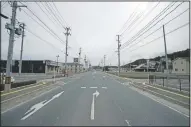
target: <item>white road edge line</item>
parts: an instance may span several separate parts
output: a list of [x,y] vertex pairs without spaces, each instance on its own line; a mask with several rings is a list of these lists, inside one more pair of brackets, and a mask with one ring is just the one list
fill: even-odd
[[89,87],[92,88],[98,88],[96,87]]
[[136,90],[137,89],[132,89],[131,87],[131,89],[136,91],[141,94],[153,100],[154,101],[155,101],[161,104],[162,105],[167,107],[183,115],[187,117],[189,117],[189,115],[187,115],[173,108],[172,107],[165,104],[149,96],[144,94],[144,93],[141,92]]
[[42,93],[35,97],[33,97],[33,98],[26,101],[22,102],[19,104],[6,110],[0,113],[3,114],[6,112],[18,107],[24,104],[37,98],[55,89],[61,87],[59,86],[58,86],[54,88]]
[[130,126],[131,126],[128,120],[125,120],[125,121],[129,127]]
[[85,87],[80,87],[83,88],[87,88]]

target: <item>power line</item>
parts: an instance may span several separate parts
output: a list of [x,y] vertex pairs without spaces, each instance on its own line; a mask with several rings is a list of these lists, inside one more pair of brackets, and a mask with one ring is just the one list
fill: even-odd
[[166,7],[157,15],[148,23],[147,24],[145,27],[140,30],[139,31],[139,32],[126,42],[124,43],[123,43],[122,47],[123,45],[122,50],[124,46],[124,45],[129,43],[131,41],[139,35],[142,33],[140,32],[142,32],[146,29],[154,22],[162,15],[173,6],[174,6],[175,3],[171,3]]
[[140,22],[136,24],[139,24],[137,25],[128,32],[130,33],[134,30],[135,30],[136,27],[139,26],[139,25],[151,12],[158,6],[160,2],[159,2],[152,8],[151,8],[149,12],[144,16],[142,20],[138,21]]
[[139,32],[126,42],[122,44],[124,45],[123,46],[126,44],[128,44],[128,42],[133,40],[135,38],[142,32],[146,29],[154,22],[163,14],[169,9],[173,6],[174,6],[175,3],[171,3],[166,7],[157,15],[148,23],[147,24],[147,25],[140,30],[139,31]]
[[[48,27],[49,31],[51,31],[54,35],[55,36],[60,40],[60,42],[66,43],[59,37],[58,37],[57,33],[56,35],[55,32],[44,23],[32,10],[27,7],[27,8],[38,20],[46,26],[47,29]],[[25,11],[25,13],[26,13],[26,12]]]
[[56,49],[57,51],[59,49],[60,51],[60,49],[56,47],[51,43],[43,39],[39,36],[34,33],[30,30],[29,29],[28,27],[26,30],[25,28],[25,30],[33,35],[38,38],[42,41],[48,44],[52,47]]
[[130,41],[127,42],[129,43],[125,42],[127,45],[124,47],[122,49],[129,45],[131,43],[135,41],[136,40],[145,33],[152,28],[158,23],[161,21],[167,16],[179,7],[183,2],[182,2],[178,5],[172,10],[162,18],[157,22],[154,24],[149,28],[141,34],[139,34],[133,41],[133,39]]
[[41,7],[38,3],[39,2],[35,2],[41,10],[48,18],[57,28],[57,24],[51,19],[53,18],[50,18],[50,17]]
[[[172,30],[165,34],[166,35],[167,35],[176,31],[179,29],[180,29],[190,24],[188,23],[190,22],[186,23]],[[163,35],[161,36],[156,38],[149,42],[148,42],[145,44],[141,46],[137,47],[133,50],[129,51],[132,52],[138,49],[139,48],[149,44],[150,43],[155,41],[163,37]]]
[[[24,10],[22,11],[33,20],[40,26],[50,34],[56,39],[59,41],[60,41],[58,38],[56,38],[54,34],[53,34],[49,31],[37,21]],[[63,42],[61,42],[61,43],[62,43]]]
[[41,3],[48,13],[52,18],[53,19],[55,24],[57,23],[58,26],[60,27],[60,26],[54,16],[55,15],[50,15],[52,14],[49,8],[42,3],[44,2],[41,2]]
[[56,9],[56,10],[61,18],[63,22],[64,21],[65,22],[67,26],[68,26],[67,22],[66,22],[61,14],[58,10],[58,9],[55,4],[56,3],[52,2],[54,6]]
[[[130,23],[132,24],[128,24],[130,25],[121,33],[121,37],[127,30],[131,29],[131,28],[143,15],[145,11],[143,11],[137,15],[135,19]],[[148,7],[148,4],[147,5]]]
[[[162,28],[162,26],[158,28],[154,31],[142,39],[135,43],[129,47],[127,48],[130,48],[137,44],[151,35],[157,31]],[[165,25],[169,24],[169,23],[177,18],[189,10],[189,8],[188,8],[182,12],[170,20],[163,25]]]
[[45,3],[51,12],[58,22],[63,28],[65,28],[57,17],[56,13],[53,12],[54,10],[51,5],[50,3],[50,7],[48,3]]
[[135,15],[137,9],[140,5],[140,3],[139,3],[134,10],[132,14],[131,12],[131,14],[124,24],[122,28],[121,28],[119,32],[122,31],[122,30],[126,25],[129,21],[130,23],[131,18],[132,20]]
[[[55,35],[55,32],[51,29],[38,17],[32,10],[27,7],[27,8],[38,20],[46,26],[47,29],[48,27],[49,31],[51,31],[61,42],[66,43],[61,39],[60,38],[56,33]],[[20,2],[20,3],[24,4],[21,2]]]
[[4,7],[7,7],[5,6],[7,2],[4,2],[1,6],[2,10]]

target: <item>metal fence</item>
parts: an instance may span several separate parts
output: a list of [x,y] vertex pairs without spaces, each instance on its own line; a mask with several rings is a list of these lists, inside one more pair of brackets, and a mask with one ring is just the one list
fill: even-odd
[[166,76],[162,75],[164,76],[160,75],[149,75],[149,84],[162,85],[160,86],[167,87],[179,90],[180,91],[185,91],[189,92],[190,88],[190,76],[188,75],[164,75]]

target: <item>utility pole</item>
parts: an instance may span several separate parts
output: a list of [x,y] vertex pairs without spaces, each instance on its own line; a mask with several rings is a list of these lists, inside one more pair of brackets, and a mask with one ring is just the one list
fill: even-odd
[[68,36],[71,35],[69,31],[71,30],[70,27],[65,27],[66,33],[65,32],[66,38],[66,47],[65,58],[65,76],[66,74],[67,67],[66,66],[67,66],[67,62],[68,50]]
[[165,31],[164,24],[163,27],[163,31],[164,41],[165,53],[166,63],[167,77],[166,82],[166,86],[168,83],[168,72],[169,74],[168,66],[168,62],[167,51],[166,42]]
[[168,62],[167,51],[166,42],[165,31],[164,24],[163,26],[163,31],[164,41],[165,53],[166,62],[166,66],[167,74],[169,72],[168,69]]
[[[2,60],[1,57],[1,50],[2,52],[1,47],[1,33],[0,35],[0,61]],[[3,71],[1,71],[2,67],[2,62],[0,62],[0,73]],[[0,0],[0,7],[1,7],[1,3],[2,3]],[[0,18],[0,25],[1,23],[1,16]],[[0,15],[1,13],[1,8],[0,9]]]
[[117,35],[118,39],[117,37],[118,47],[118,52],[117,50],[118,54],[118,76],[120,76],[120,48],[121,46],[120,41],[119,37],[120,39],[120,35]]
[[11,87],[11,74],[10,72],[12,59],[13,53],[14,34],[20,31],[18,30],[20,29],[15,28],[16,18],[16,11],[18,7],[26,7],[25,5],[19,5],[19,6],[17,5],[17,1],[13,1],[11,7],[12,7],[12,11],[11,24],[8,24],[8,23],[4,26],[9,30],[10,30],[9,42],[8,51],[7,59],[6,68],[6,74],[5,87],[5,91],[9,91]]
[[149,70],[149,59],[147,59],[147,73]]
[[57,74],[58,72],[58,59],[59,55],[55,56],[57,57]]
[[104,72],[105,70],[105,61],[106,55],[104,55]]
[[79,57],[78,61],[79,65],[79,71],[81,72],[80,62],[81,56],[81,47],[79,50]]
[[20,26],[22,29],[22,36],[21,49],[20,57],[19,68],[19,75],[21,75],[22,67],[22,60],[23,48],[23,44],[24,38],[25,34],[24,36],[25,30],[24,32],[25,28],[25,24],[23,22]]

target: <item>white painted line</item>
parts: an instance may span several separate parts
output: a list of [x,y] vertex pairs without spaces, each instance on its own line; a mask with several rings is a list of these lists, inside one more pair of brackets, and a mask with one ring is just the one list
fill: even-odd
[[92,88],[98,88],[96,87],[89,87]]
[[54,88],[42,93],[35,97],[28,100],[24,102],[22,102],[19,104],[6,110],[0,113],[3,114],[6,112],[18,107],[24,104],[37,98],[45,94],[46,94],[51,91],[60,87],[61,86],[58,86]]
[[93,96],[91,108],[91,120],[94,120],[94,94]]
[[129,127],[130,126],[131,126],[128,120],[125,120],[125,121]]
[[164,106],[165,106],[181,114],[187,117],[189,117],[189,115],[187,115],[173,108],[172,107],[165,104],[159,101],[158,100],[151,97],[147,95],[146,95],[143,93],[135,89],[131,88],[131,89],[136,91],[141,94],[153,100],[154,101],[155,101],[163,105]]
[[83,88],[87,88],[85,87],[80,87]]
[[7,99],[3,101],[0,102],[3,103],[4,103],[8,101],[12,100],[16,98],[21,97],[23,96],[34,92],[45,88],[47,87],[51,87],[50,86],[46,86],[32,91],[30,92],[25,93],[14,97]]
[[102,87],[103,89],[107,89],[107,87]]
[[25,120],[26,119],[40,109],[53,100],[57,98],[61,95],[62,95],[62,94],[64,91],[61,92],[55,95],[48,101],[45,100],[32,106],[25,114],[25,115],[27,115],[22,118],[21,119],[21,120]]

